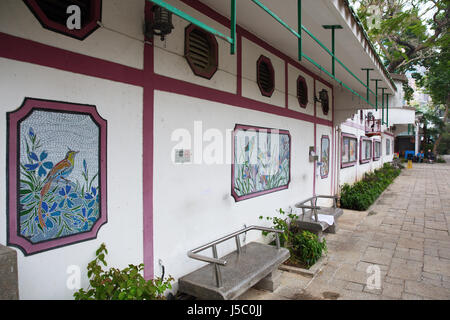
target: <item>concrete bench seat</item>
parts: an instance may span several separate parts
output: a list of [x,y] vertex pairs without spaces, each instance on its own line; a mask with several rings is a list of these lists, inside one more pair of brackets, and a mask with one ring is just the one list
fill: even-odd
[[[279,279],[280,273],[278,270],[279,265],[286,261],[290,256],[289,249],[279,247],[278,233],[283,232],[280,230],[252,226],[220,239],[209,244],[193,250],[188,253],[189,257],[199,260],[205,261],[210,263],[178,279],[179,291],[203,300],[234,300],[255,285],[259,288],[274,291],[279,284]],[[212,246],[215,257],[217,254],[216,245],[221,242],[234,237],[238,239],[239,235],[250,230],[259,230],[272,232],[276,232],[277,238],[277,246],[274,246],[256,242],[252,242],[241,247],[238,240],[236,240],[237,250],[230,253],[219,259],[217,257],[211,258],[196,254]]]
[[[295,203],[295,207],[302,209],[302,213],[299,215],[299,219],[295,223],[299,229],[303,230],[307,230],[317,234],[321,237],[323,232],[335,233],[337,230],[337,221],[339,217],[343,214],[343,210],[337,207],[337,197],[333,196],[317,195],[296,204]],[[320,198],[324,198],[333,199],[333,205],[330,207],[321,206],[317,206],[317,200]],[[320,215],[332,216],[334,219],[334,223],[331,224],[319,218],[319,214]]]

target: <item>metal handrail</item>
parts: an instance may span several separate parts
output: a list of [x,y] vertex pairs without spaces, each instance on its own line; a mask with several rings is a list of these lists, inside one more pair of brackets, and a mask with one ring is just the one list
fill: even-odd
[[[318,218],[317,211],[323,209],[319,206],[317,206],[317,199],[320,198],[326,198],[333,199],[333,208],[337,208],[337,196],[329,195],[316,195],[314,196],[309,198],[305,200],[294,205],[297,209],[298,208],[302,209],[302,222],[305,216],[305,209],[310,209],[314,215],[315,221],[318,222]],[[307,202],[311,202],[311,205],[305,205],[303,204]]]
[[[217,249],[217,245],[230,239],[235,238],[237,250],[238,254],[241,252],[241,248],[239,236],[240,234],[245,233],[252,230],[257,230],[269,232],[275,232],[276,236],[276,245],[277,249],[280,249],[279,233],[283,233],[285,231],[278,229],[270,228],[258,226],[250,226],[235,232],[213,241],[192,250],[188,251],[187,256],[194,259],[206,262],[213,263],[214,265],[216,280],[217,287],[222,287],[222,282],[221,273],[218,265],[227,266],[227,261],[223,259],[218,259]],[[213,258],[199,254],[197,253],[207,249],[212,247],[213,254]]]

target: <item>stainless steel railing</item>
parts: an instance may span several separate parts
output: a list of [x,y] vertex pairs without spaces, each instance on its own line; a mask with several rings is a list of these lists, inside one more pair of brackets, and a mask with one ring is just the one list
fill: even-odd
[[[228,261],[218,258],[217,245],[230,239],[235,237],[237,252],[241,254],[241,245],[239,235],[247,232],[253,230],[257,230],[269,232],[275,232],[276,238],[276,245],[277,249],[280,249],[279,233],[283,233],[283,230],[258,226],[250,226],[225,236],[221,238],[201,246],[195,249],[189,251],[187,254],[190,258],[214,264],[214,270],[216,281],[217,287],[222,287],[222,278],[220,268],[220,266],[226,266]],[[198,253],[207,249],[212,247],[213,258],[204,255],[198,254]]]
[[[333,199],[333,208],[337,208],[337,196],[321,195],[316,195],[294,205],[297,208],[301,208],[302,210],[302,220],[304,219],[305,215],[305,209],[311,209],[314,216],[316,222],[318,222],[317,210],[321,210],[321,206],[317,206],[317,199],[320,198],[328,198]],[[306,205],[304,204],[310,201],[310,205]]]

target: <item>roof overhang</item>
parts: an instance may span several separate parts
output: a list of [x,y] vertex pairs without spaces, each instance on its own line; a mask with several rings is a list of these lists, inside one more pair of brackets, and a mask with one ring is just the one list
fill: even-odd
[[[379,79],[378,88],[385,87],[385,94],[395,94],[396,87],[375,51],[363,29],[346,0],[302,0],[302,24],[331,51],[331,31],[322,27],[326,25],[339,25],[344,28],[335,31],[335,54],[350,71],[366,84],[367,72],[361,68],[369,68],[374,70],[370,72],[370,79]],[[296,37],[290,33],[274,19],[250,0],[237,1],[237,24],[294,59],[298,59],[298,42]],[[297,0],[261,0],[263,4],[285,22],[294,30],[298,30]],[[302,47],[305,54],[312,58],[327,70],[331,71],[332,57],[303,31],[302,36]],[[337,62],[335,76],[362,96],[366,97],[366,88]],[[200,0],[205,4],[225,17],[230,18],[230,1]],[[313,72],[320,73],[316,67],[304,59],[300,63]],[[323,78],[339,87],[338,83],[322,73]],[[375,91],[375,82],[370,80],[370,89]]]

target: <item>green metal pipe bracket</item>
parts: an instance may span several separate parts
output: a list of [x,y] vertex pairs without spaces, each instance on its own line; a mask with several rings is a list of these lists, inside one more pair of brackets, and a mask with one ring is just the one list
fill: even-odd
[[[258,0],[250,0],[261,8],[291,33],[298,38],[298,60],[301,61],[303,57],[305,58],[314,65],[352,93],[366,102],[371,106],[375,106],[370,101],[370,93],[374,94],[376,98],[375,108],[377,109],[377,94],[370,89],[369,83],[366,84],[360,79],[346,66],[336,57],[334,47],[334,30],[342,28],[341,26],[323,26],[332,29],[332,52],[306,28],[302,24],[302,1],[298,0],[298,31],[296,31],[287,24],[274,13]],[[162,0],[146,0],[164,8],[183,19],[216,36],[226,41],[231,45],[230,52],[231,54],[235,54],[236,50],[236,17],[237,11],[236,4],[236,0],[231,0],[230,37],[224,34],[187,14]],[[311,58],[304,54],[302,48],[302,31],[304,31],[328,53],[332,58],[332,73],[329,72]],[[335,76],[335,60],[353,77],[366,88],[367,94],[365,98],[363,97],[352,89],[346,84]]]
[[234,42],[233,38],[227,36],[211,27],[196,19],[192,17],[184,12],[169,4],[168,4],[162,0],[147,0],[157,5],[164,8],[183,19],[189,22],[210,33],[223,39],[231,44],[235,43]]

